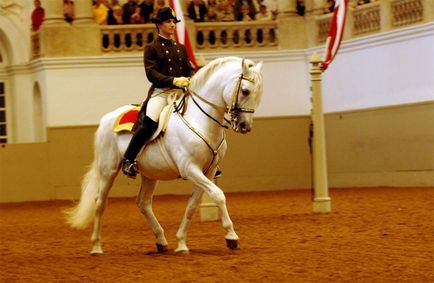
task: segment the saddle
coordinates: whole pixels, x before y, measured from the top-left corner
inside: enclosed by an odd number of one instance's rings
[[[113,127],[113,132],[118,133],[133,133],[135,129],[134,126],[137,121],[138,117],[141,107],[139,106],[135,106],[127,110],[120,114],[116,120]],[[157,129],[152,136],[149,141],[156,139],[160,134],[165,132],[170,116],[170,115],[174,108],[174,103],[169,103],[171,104],[166,105],[161,112]]]

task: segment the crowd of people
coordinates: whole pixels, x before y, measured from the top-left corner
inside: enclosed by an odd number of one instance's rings
[[[195,22],[238,21],[251,21],[272,20],[276,19],[278,12],[278,0],[186,0],[186,9],[187,13],[184,17]],[[168,0],[123,0],[122,3],[118,0],[92,0],[93,10],[93,14],[97,23],[101,25],[145,24],[150,22],[160,8],[168,6]],[[35,8],[32,14],[32,31],[37,31],[42,23],[44,18],[44,9],[41,5],[40,0],[34,0],[34,4]],[[71,23],[74,18],[74,0],[63,0],[65,21]],[[325,14],[334,12],[335,0],[325,0],[324,13]],[[296,0],[296,10],[298,15],[303,16],[305,11],[305,0]],[[350,0],[350,6],[354,7],[378,1],[379,0]]]
[[[187,18],[197,22],[234,21],[271,20],[275,19],[277,15],[277,0],[189,0],[186,4]],[[95,0],[93,4],[93,13],[98,24],[105,25],[134,24],[144,24],[149,23],[151,18],[155,16],[156,12],[163,7],[168,6],[167,0],[129,0],[121,6],[118,0]]]

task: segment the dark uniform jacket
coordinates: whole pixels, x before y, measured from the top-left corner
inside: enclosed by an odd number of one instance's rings
[[[147,98],[143,104],[139,113],[137,121],[133,127],[133,131],[140,127],[146,114],[146,109],[147,103],[151,96],[155,88],[178,88],[172,84],[175,77],[190,77],[194,74],[195,70],[190,61],[185,46],[168,39],[158,36],[155,40],[146,46],[144,54],[144,60],[145,72],[148,79],[152,84],[151,88],[149,90]]]
[[[191,77],[194,73],[195,69],[191,64],[185,46],[174,41],[166,39],[160,36],[158,36],[154,41],[146,46],[144,56],[144,63],[146,75],[148,79],[152,84],[148,97],[152,94],[154,88],[177,88],[173,84],[173,79],[176,77]]]

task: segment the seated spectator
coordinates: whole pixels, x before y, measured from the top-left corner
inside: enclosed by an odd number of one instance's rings
[[[137,5],[137,0],[128,0],[122,7],[122,20],[124,24],[129,24],[130,22],[131,15],[133,14]]]
[[[235,21],[235,15],[233,6],[226,0],[221,0],[219,6],[219,8],[217,14],[220,21]]]
[[[154,10],[154,0],[145,0],[140,4],[139,4],[141,8],[141,12],[144,19],[144,23],[149,23]]]
[[[95,5],[93,7],[93,14],[95,18],[95,21],[100,25],[107,25],[108,11],[109,10],[108,6],[108,0],[96,0],[95,3]]]
[[[144,24],[144,18],[141,13],[141,9],[140,6],[136,6],[135,9],[134,13],[131,15],[130,20],[130,24]]]
[[[156,2],[154,4],[153,14],[151,18],[154,17],[156,17],[157,14],[160,9],[166,7],[166,5],[165,0],[156,0]]]
[[[270,11],[268,9],[266,5],[262,4],[259,8],[259,13],[256,14],[255,19],[258,20],[263,21],[272,20],[272,15]]]
[[[236,20],[241,21],[243,20],[244,14],[243,16],[242,6],[245,5],[247,6],[249,10],[248,9],[249,18],[254,20],[256,12],[254,5],[253,0],[237,0],[235,1],[235,5],[234,7]]]
[[[207,9],[205,3],[204,4],[203,0],[193,0],[189,5],[187,10],[189,18],[193,20],[195,22],[204,22],[205,18],[205,16],[207,13]]]
[[[63,8],[65,20],[66,22],[70,23],[73,21],[74,17],[74,5],[73,7],[74,2],[71,0],[64,0],[63,3]]]
[[[34,7],[35,7],[31,14],[32,26],[32,30],[33,32],[37,32],[39,29],[41,25],[44,20],[45,15],[45,11],[44,8],[42,8],[40,0],[35,0],[34,3]]]
[[[297,0],[296,2],[296,6],[297,14],[301,16],[304,16],[305,10],[305,5],[304,0]]]
[[[218,16],[217,14],[216,7],[212,6],[209,6],[207,10],[208,11],[206,15],[205,20],[207,22],[214,22],[218,21]]]
[[[111,5],[108,12],[108,17],[107,21],[108,25],[119,25],[123,24],[122,15],[122,8],[119,3],[119,0],[112,0]]]
[[[213,7],[217,8],[217,0],[208,0],[206,4],[206,7]]]
[[[251,17],[250,9],[248,5],[244,4],[241,7],[241,15],[242,13],[241,21],[252,21],[256,19],[253,17]]]
[[[332,13],[334,11],[335,1],[333,0],[327,0],[323,13],[325,14]]]
[[[362,5],[367,4],[371,2],[370,0],[359,0],[357,3],[357,5]]]

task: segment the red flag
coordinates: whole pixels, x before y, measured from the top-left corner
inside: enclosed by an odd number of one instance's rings
[[[333,15],[330,25],[327,38],[325,50],[325,54],[324,59],[322,63],[322,69],[326,70],[329,65],[332,61],[337,53],[343,36],[345,23],[346,19],[346,15],[348,4],[348,0],[336,0],[335,3]]]
[[[183,15],[183,11],[182,6],[179,0],[169,0],[169,6],[174,10],[176,14],[176,18],[180,20],[180,21],[176,26],[175,36],[176,40],[185,46],[191,62],[197,70],[197,68],[198,68],[188,35],[188,33],[185,25],[185,21]]]

